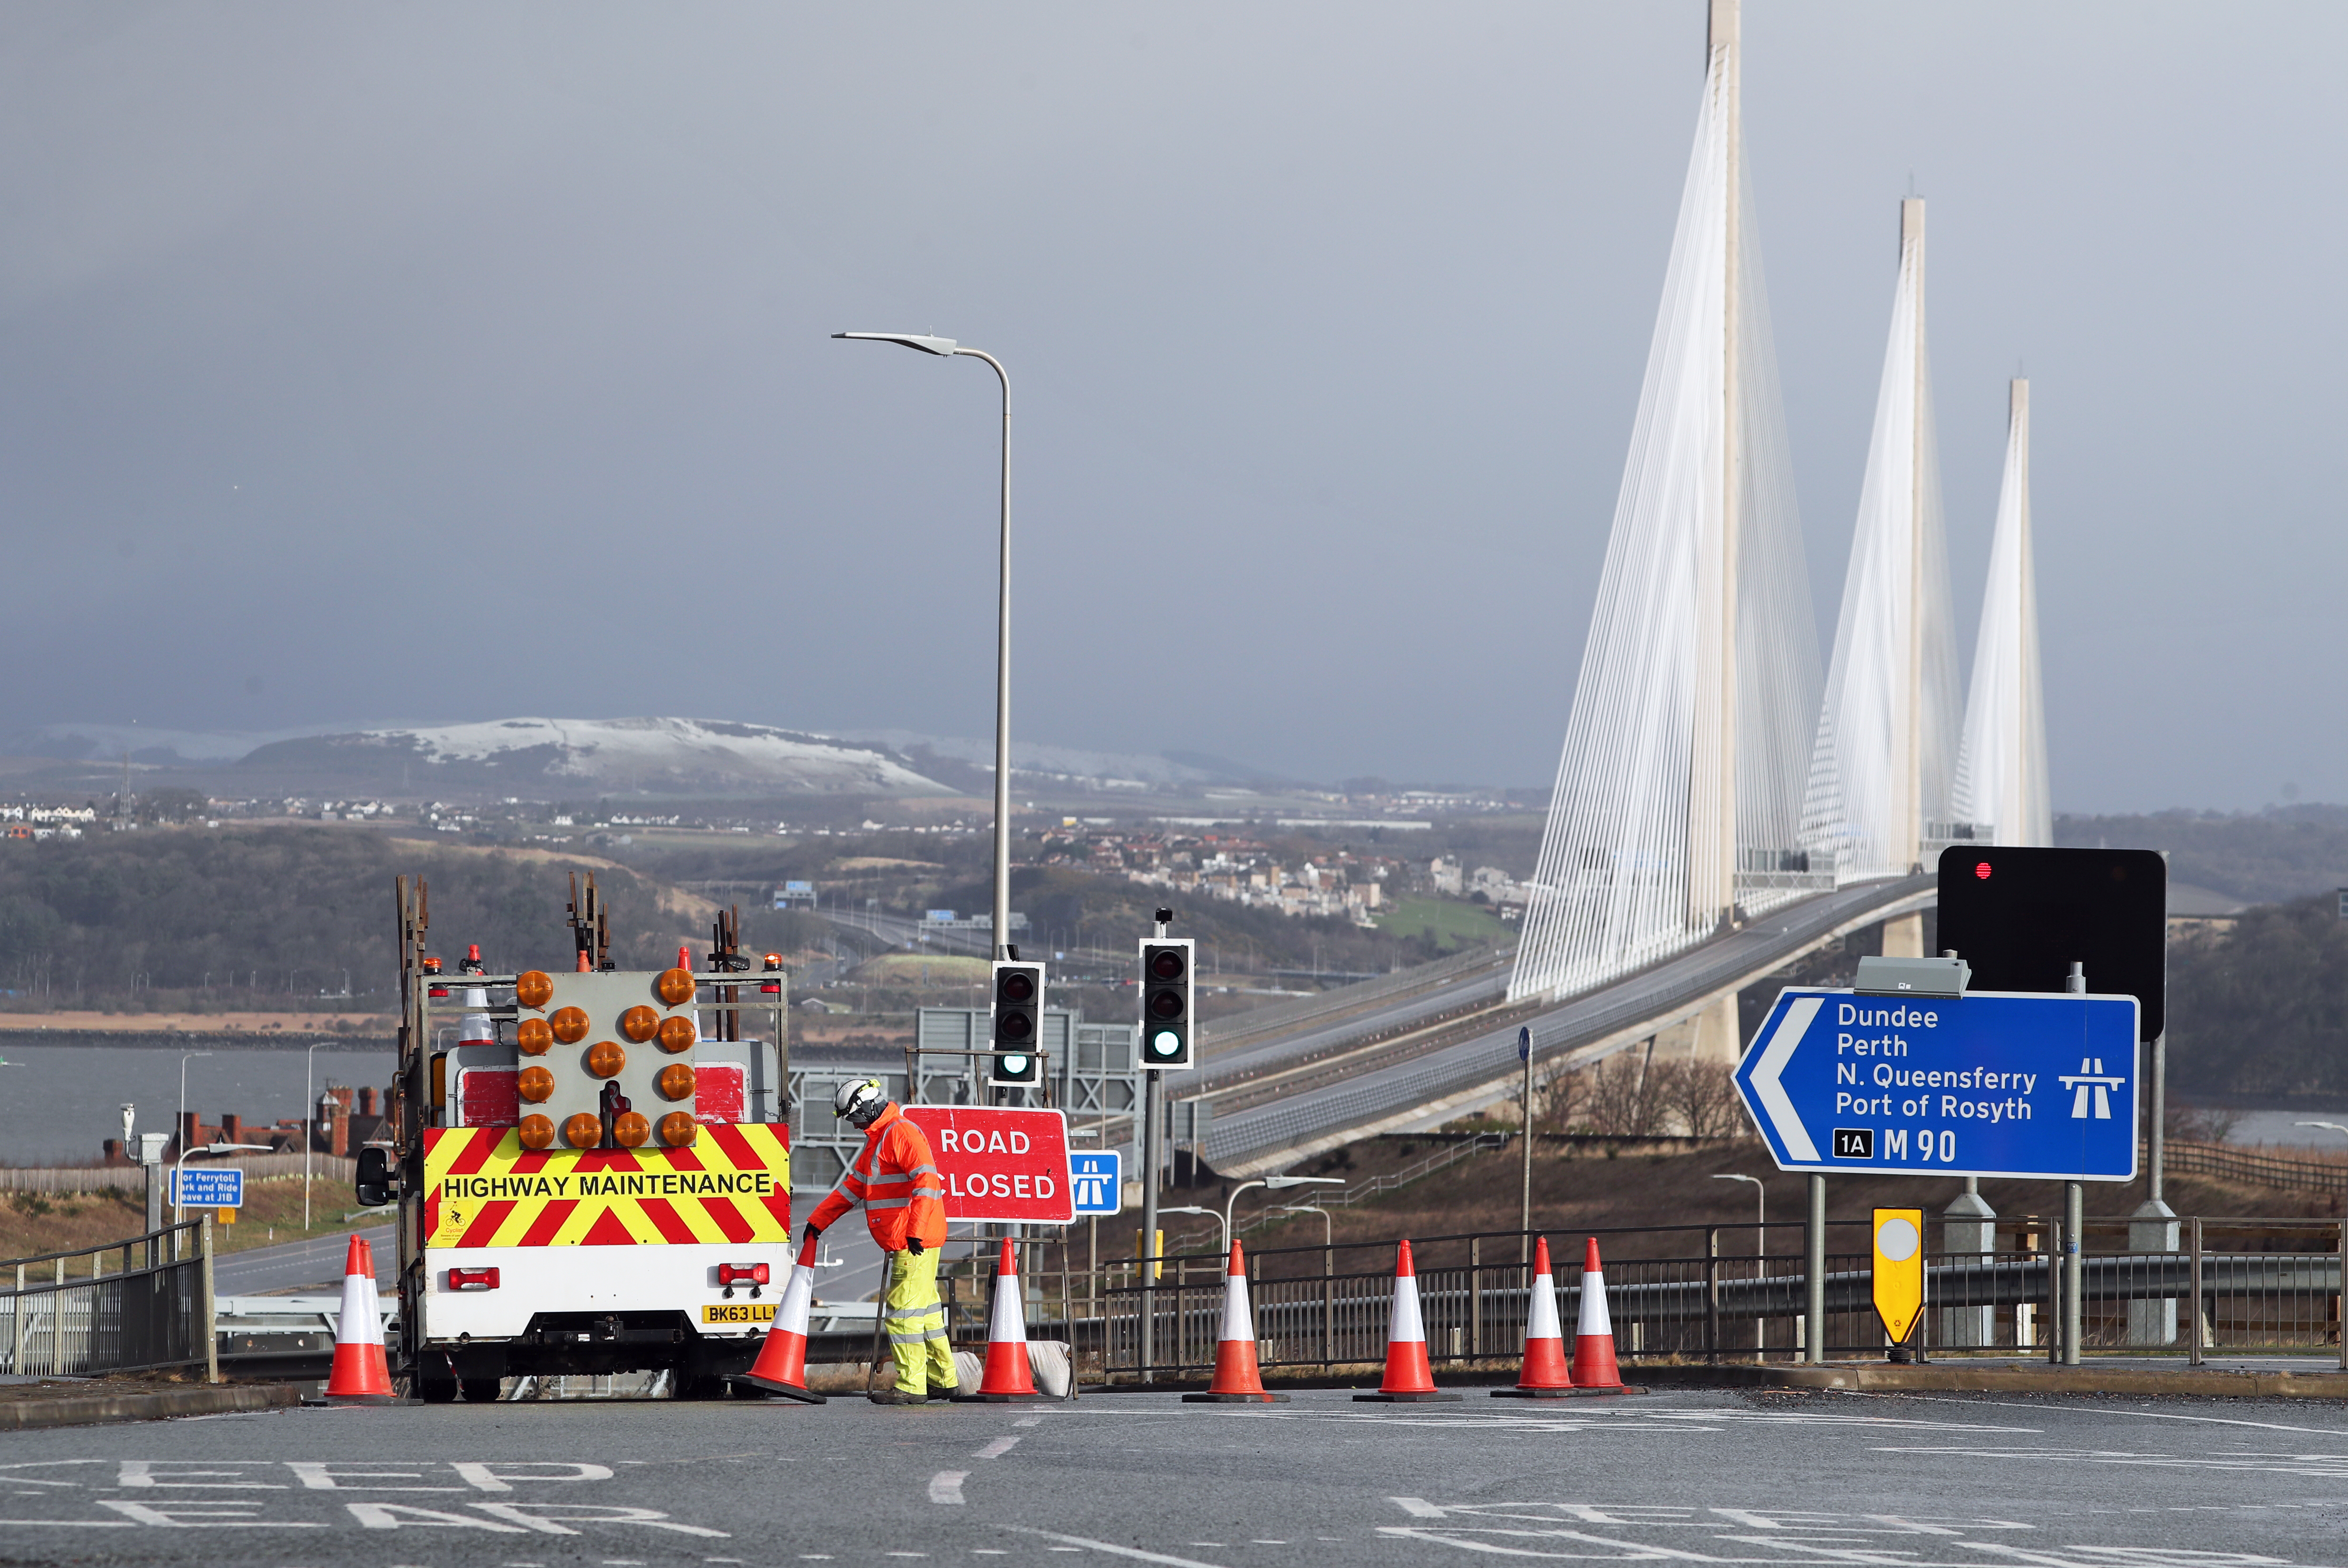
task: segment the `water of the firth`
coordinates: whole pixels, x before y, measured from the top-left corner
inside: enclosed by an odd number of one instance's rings
[[[179,1109],[182,1046],[167,1048],[38,1045],[0,1042],[0,1165],[25,1166],[85,1162],[99,1157],[103,1140],[120,1136],[122,1103],[135,1104],[139,1131],[170,1131]],[[227,1111],[261,1123],[303,1116],[305,1053],[301,1049],[220,1049],[186,1062],[187,1106],[212,1124]],[[314,1054],[314,1088],[333,1085],[388,1087],[395,1063],[389,1050],[320,1048]]]

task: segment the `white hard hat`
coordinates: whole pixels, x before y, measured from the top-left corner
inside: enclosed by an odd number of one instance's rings
[[[877,1079],[866,1078],[839,1084],[833,1098],[834,1117],[848,1119],[859,1127],[866,1126],[880,1114],[887,1103],[881,1084]]]

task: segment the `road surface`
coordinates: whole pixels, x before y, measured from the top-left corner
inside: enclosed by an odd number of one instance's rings
[[[0,1555],[11,1562],[411,1568],[755,1568],[1161,1564],[1165,1568],[1463,1564],[1493,1555],[1521,1561],[1902,1568],[2240,1568],[2348,1563],[2348,1412],[2316,1403],[1690,1393],[1528,1407],[1472,1392],[1458,1404],[1371,1406],[1323,1391],[1275,1407],[1186,1407],[1167,1395],[1115,1395],[1036,1407],[571,1402],[319,1409],[0,1435]]]
[[[350,1234],[362,1235],[370,1244],[379,1290],[392,1290],[398,1264],[392,1225],[376,1224],[329,1235],[217,1255],[214,1262],[214,1294],[222,1296],[280,1294],[294,1291],[326,1295],[340,1290]]]

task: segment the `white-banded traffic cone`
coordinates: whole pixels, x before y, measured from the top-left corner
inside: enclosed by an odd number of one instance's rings
[[[351,1235],[346,1253],[345,1274],[331,1370],[325,1391],[327,1399],[350,1403],[391,1403],[394,1398],[386,1361],[370,1244],[360,1236]]]
[[[790,1400],[811,1404],[827,1403],[827,1397],[806,1387],[806,1352],[814,1273],[812,1255],[816,1243],[809,1242],[796,1263],[786,1264],[788,1274],[773,1324],[750,1370],[728,1380]]]
[[[1046,1398],[1035,1387],[1028,1354],[1023,1289],[1017,1274],[1014,1243],[1007,1236],[1001,1243],[997,1276],[991,1308],[988,1342],[980,1388],[968,1398],[986,1402],[1016,1402]]]
[[[1570,1372],[1571,1381],[1577,1392],[1625,1393],[1637,1391],[1622,1383],[1618,1367],[1599,1245],[1593,1236],[1586,1239],[1585,1261],[1580,1282],[1578,1326]]]
[[[1208,1392],[1182,1394],[1183,1402],[1289,1402],[1289,1395],[1267,1393],[1262,1385],[1241,1244],[1234,1238],[1227,1262],[1225,1304],[1217,1346],[1214,1373]]]
[[[1457,1401],[1462,1395],[1438,1390],[1433,1383],[1409,1241],[1399,1242],[1385,1374],[1378,1392],[1354,1395],[1356,1401],[1400,1402]]]
[[[1536,1241],[1527,1328],[1519,1382],[1515,1387],[1491,1389],[1492,1397],[1542,1398],[1568,1397],[1574,1387],[1566,1358],[1555,1295],[1551,1264],[1545,1237]]]

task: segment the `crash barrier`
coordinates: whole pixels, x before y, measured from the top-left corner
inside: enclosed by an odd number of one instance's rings
[[[0,1374],[21,1377],[98,1376],[111,1373],[191,1367],[211,1369],[213,1354],[211,1220],[207,1217],[100,1247],[0,1262]]]
[[[1567,1053],[1695,1005],[1747,975],[1763,973],[1864,912],[1891,905],[1936,889],[1935,878],[1926,875],[1888,882],[1796,905],[1769,917],[1778,929],[1766,934],[1749,929],[1714,955],[1697,948],[1635,982],[1623,982],[1540,1014],[1529,1021],[1536,1068],[1546,1073]],[[1382,1124],[1412,1111],[1509,1082],[1520,1071],[1517,1026],[1513,1024],[1411,1060],[1362,1073],[1344,1088],[1285,1098],[1217,1117],[1205,1138],[1202,1156],[1220,1171],[1244,1169],[1249,1161]]]
[[[77,1193],[116,1191],[145,1191],[149,1168],[134,1164],[64,1168],[0,1167],[0,1191],[46,1193]],[[298,1177],[305,1173],[302,1153],[260,1154],[206,1161],[205,1169],[236,1168],[255,1179]],[[309,1173],[314,1178],[349,1183],[354,1180],[355,1159],[314,1153]]]
[[[1315,1021],[1429,989],[1483,969],[1492,970],[1488,985],[1477,987],[1474,995],[1478,1002],[1498,1000],[1506,990],[1506,963],[1514,950],[1468,949],[1449,957],[1326,991],[1264,1006],[1200,1024],[1200,1048],[1210,1055],[1295,1029]]]
[[[2083,1348],[2186,1357],[2259,1352],[2341,1353],[2342,1221],[2188,1217],[2173,1222],[2090,1221],[2081,1234]],[[1807,1353],[1802,1223],[1558,1232],[1560,1258],[1577,1255],[1587,1235],[1601,1243],[1615,1344],[1622,1358],[1795,1359]],[[1259,1250],[1247,1257],[1260,1363],[1267,1371],[1321,1371],[1380,1363],[1385,1357],[1393,1295],[1392,1242]],[[1079,1348],[1099,1352],[1109,1380],[1203,1377],[1213,1366],[1223,1303],[1222,1256],[1191,1253],[1166,1258],[1154,1284],[1137,1267],[1074,1281],[1076,1295],[1031,1303],[1031,1314],[1057,1323]],[[1928,1250],[1923,1354],[2054,1355],[2065,1243],[2059,1220],[2030,1216],[1995,1221],[1992,1251]],[[1513,1358],[1523,1343],[1529,1295],[1526,1235],[1503,1233],[1412,1238],[1428,1356],[1436,1367]],[[1881,1357],[1888,1348],[1873,1300],[1867,1221],[1829,1222],[1824,1283],[1827,1357]],[[1559,1269],[1554,1288],[1560,1315],[1579,1319],[1581,1270]],[[1141,1357],[1145,1315],[1152,1355]]]

